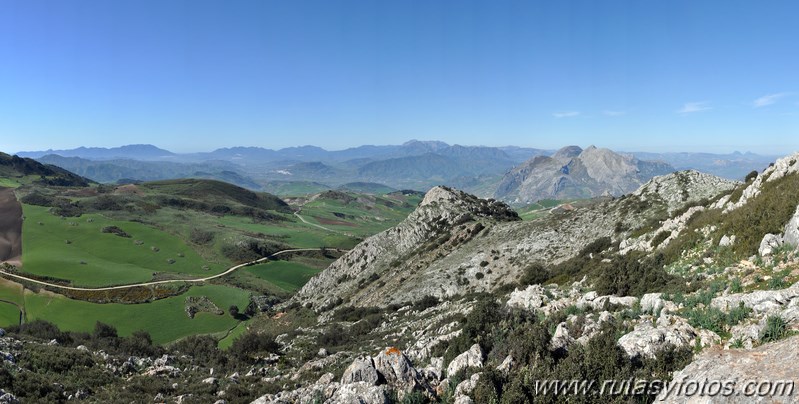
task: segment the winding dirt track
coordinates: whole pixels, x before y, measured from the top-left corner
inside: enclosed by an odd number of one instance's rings
[[[16,266],[21,266],[22,226],[22,208],[14,193],[13,189],[0,187],[0,262],[7,262]]]
[[[0,270],[0,274],[9,277],[35,283],[41,285],[68,290],[83,291],[100,291],[115,290],[179,282],[195,282],[193,283],[203,282],[222,277],[231,273],[241,268],[253,265],[267,261],[274,257],[284,254],[293,252],[312,251],[320,251],[322,248],[306,248],[302,249],[293,249],[283,250],[262,258],[252,261],[234,266],[219,274],[203,278],[185,279],[176,279],[115,286],[110,287],[88,288],[74,287],[49,283],[19,275]],[[336,250],[340,252],[345,250]]]

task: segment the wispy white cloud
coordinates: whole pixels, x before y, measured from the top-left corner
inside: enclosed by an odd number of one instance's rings
[[[776,103],[780,99],[785,97],[791,95],[791,93],[782,92],[784,93],[779,93],[767,95],[760,97],[753,101],[753,105],[755,108],[759,108],[767,106]]]
[[[551,115],[556,118],[561,119],[559,118],[564,118],[575,117],[580,115],[580,111],[558,111],[560,112],[555,112]]]
[[[627,113],[626,111],[610,110],[604,110],[603,113],[605,116],[609,116],[613,117],[625,115]]]
[[[712,109],[709,102],[705,101],[700,102],[689,102],[685,103],[681,109],[677,110],[677,113],[684,114],[694,113],[708,110]]]

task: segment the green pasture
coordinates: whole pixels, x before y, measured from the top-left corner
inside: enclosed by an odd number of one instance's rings
[[[248,267],[243,270],[252,274],[261,279],[269,282],[288,292],[294,292],[298,290],[315,275],[322,271],[318,269],[309,267],[298,263],[286,261],[274,261]]]
[[[16,188],[20,186],[21,184],[17,181],[13,179],[9,178],[0,178],[0,187],[11,188]]]
[[[348,249],[359,242],[352,237],[328,231],[303,223],[295,217],[289,217],[287,222],[273,223],[256,223],[252,219],[239,216],[225,216],[218,219],[218,223],[224,226],[253,233],[260,233],[296,248],[308,248],[327,247]],[[312,219],[305,217],[308,221]]]
[[[404,198],[399,200],[384,196],[375,198],[374,202],[366,202],[356,201],[349,203],[334,199],[319,199],[309,202],[303,206],[301,214],[306,220],[343,233],[350,234],[365,238],[394,226],[406,218],[408,214],[415,209],[420,199],[419,197]],[[332,224],[319,222],[318,218],[347,223],[349,224]],[[403,208],[402,204],[407,201],[409,206]],[[393,206],[386,206],[386,202],[396,204]],[[336,216],[335,212],[345,217]]]
[[[19,324],[20,312],[16,305],[4,302],[0,302],[0,327],[6,327]]]
[[[247,331],[247,322],[240,322],[223,338],[218,342],[218,347],[221,349],[227,349],[231,347],[233,343],[233,341],[242,335]]]
[[[23,205],[23,210],[26,218],[23,225],[23,267],[25,272],[41,276],[48,276],[72,281],[74,285],[91,287],[126,284],[149,281],[156,272],[177,274],[195,277],[208,276],[222,271],[226,266],[204,261],[196,252],[178,237],[140,223],[110,219],[100,214],[85,214],[76,218],[61,218],[51,214],[46,207]],[[127,238],[100,231],[105,227],[116,225],[132,237]],[[207,264],[211,269],[207,271],[201,268]],[[136,245],[135,240],[140,240],[144,244]],[[175,260],[171,265],[168,260]]]
[[[26,291],[24,298],[28,321],[40,319],[55,323],[61,330],[91,332],[98,321],[112,325],[117,328],[120,335],[127,336],[138,330],[145,330],[150,333],[155,343],[164,344],[190,335],[220,333],[233,328],[238,322],[227,313],[229,306],[247,307],[249,299],[249,293],[241,289],[219,285],[194,286],[186,293],[144,304],[99,304],[69,299],[62,296],[46,292],[40,293]],[[185,301],[187,296],[206,296],[225,312],[221,315],[200,312],[192,320],[185,312]]]

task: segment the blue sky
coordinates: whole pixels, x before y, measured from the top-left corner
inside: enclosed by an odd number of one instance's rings
[[[268,1],[74,1],[0,0],[0,150],[11,151],[149,143],[180,152],[241,145],[275,148],[308,144],[337,149],[364,144],[396,144],[415,138],[471,145],[513,145],[553,148],[568,144],[594,144],[629,151],[746,151],[785,154],[799,149],[799,6],[797,2],[705,1],[375,1]]]

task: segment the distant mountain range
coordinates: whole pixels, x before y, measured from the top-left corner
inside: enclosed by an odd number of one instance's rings
[[[284,192],[323,187],[333,189],[348,183],[365,183],[369,189],[412,189],[424,191],[436,185],[449,185],[486,197],[499,197],[505,200],[531,201],[540,197],[579,197],[606,193],[616,194],[665,171],[692,169],[732,179],[741,179],[750,171],[763,169],[775,158],[747,153],[718,154],[698,153],[623,153],[612,156],[599,149],[591,149],[584,158],[576,158],[585,151],[575,146],[558,151],[514,146],[495,147],[450,145],[444,142],[413,140],[400,145],[367,145],[342,150],[330,151],[314,146],[293,147],[276,150],[258,147],[235,147],[218,149],[210,152],[179,154],[150,145],[133,145],[111,148],[93,148],[83,147],[75,149],[20,152],[18,156],[34,158],[66,169],[100,182],[151,180],[189,177],[218,179],[255,190],[278,191],[269,188],[276,185]],[[599,177],[591,164],[608,165]],[[553,172],[565,168],[570,174],[560,174],[556,183]],[[589,161],[585,158],[595,154],[610,158]],[[634,175],[630,170],[633,166],[637,170]]]

